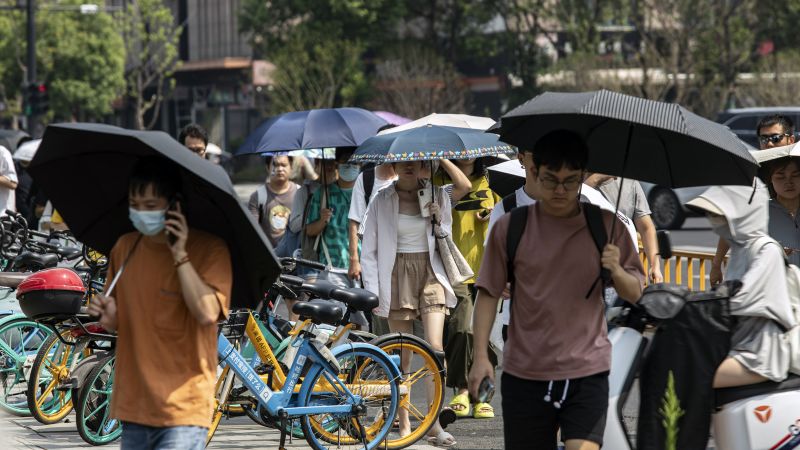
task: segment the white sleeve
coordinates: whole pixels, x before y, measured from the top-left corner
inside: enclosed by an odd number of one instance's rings
[[[504,206],[502,201],[497,203],[496,203],[490,215],[486,233],[486,238],[484,242],[484,247],[488,241],[489,235],[493,227],[497,220],[505,214]]]
[[[12,156],[9,150],[4,147],[0,147],[0,152],[2,155],[0,166],[0,175],[6,176],[10,180],[16,183],[18,180],[15,165],[14,165]]]
[[[364,197],[365,195],[363,180],[363,171],[357,178],[353,188],[349,212],[348,215],[348,219],[360,223],[363,221],[366,213],[367,205]]]
[[[361,256],[362,276],[362,281],[364,288],[379,296],[378,263],[378,249],[377,234],[378,220],[375,203],[381,201],[381,197],[375,197],[371,203],[361,225],[360,234],[362,234]]]

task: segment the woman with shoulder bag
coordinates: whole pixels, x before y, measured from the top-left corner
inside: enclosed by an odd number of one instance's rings
[[[421,318],[426,339],[435,351],[443,351],[443,329],[448,308],[455,305],[456,300],[439,253],[436,249],[436,238],[433,232],[433,220],[443,232],[451,233],[452,218],[449,198],[443,187],[434,188],[433,201],[420,205],[420,191],[431,193],[431,187],[420,174],[423,161],[394,163],[398,180],[380,191],[370,203],[363,226],[362,255],[362,277],[365,288],[377,294],[380,301],[375,315],[388,318],[391,332],[412,333],[414,319]],[[431,440],[438,446],[452,446],[456,440],[437,423],[430,430]],[[398,413],[401,436],[409,434],[411,429],[408,411],[402,408]],[[404,372],[408,371],[409,361],[402,361]]]

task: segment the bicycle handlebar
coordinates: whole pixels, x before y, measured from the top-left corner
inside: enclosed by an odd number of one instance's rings
[[[321,263],[300,258],[286,257],[280,259],[281,265],[291,264],[292,263],[304,266],[312,269],[321,270],[325,270],[326,266]]]
[[[289,286],[295,287],[297,288],[302,287],[304,283],[304,278],[290,275],[282,274],[279,278],[281,282]]]

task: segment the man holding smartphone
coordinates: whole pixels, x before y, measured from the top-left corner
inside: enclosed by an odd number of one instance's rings
[[[111,416],[123,422],[122,449],[170,448],[203,449],[212,412],[217,362],[217,322],[228,315],[232,281],[231,259],[226,243],[218,237],[189,227],[178,194],[179,175],[172,164],[160,157],[141,158],[131,177],[129,187],[129,217],[136,231],[121,236],[109,254],[108,280],[118,279],[115,286],[111,280],[106,287],[107,296],[94,297],[89,307],[89,315],[98,316],[100,324],[109,331],[117,331],[114,396],[111,405]]]

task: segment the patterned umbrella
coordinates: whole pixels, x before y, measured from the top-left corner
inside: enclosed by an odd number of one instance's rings
[[[412,161],[444,159],[467,159],[515,152],[515,148],[500,141],[497,135],[473,129],[430,125],[426,126],[372,137],[358,147],[350,160],[357,162],[389,163],[403,161]]]

